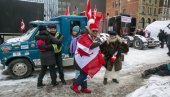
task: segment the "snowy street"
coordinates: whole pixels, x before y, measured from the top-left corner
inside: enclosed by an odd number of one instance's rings
[[[74,68],[70,67],[69,68],[65,68],[65,79],[69,81],[67,81],[67,85],[61,85],[61,84],[55,87],[50,86],[51,81],[49,73],[45,76],[44,81],[46,85],[43,89],[37,89],[36,85],[37,83],[38,71],[34,72],[32,76],[27,78],[23,79],[14,80],[5,75],[1,75],[2,71],[0,71],[0,97],[170,97],[170,76],[162,77],[155,75],[152,76],[146,79],[141,78],[141,74],[145,69],[155,67],[165,63],[169,63],[170,62],[170,58],[167,54],[168,50],[166,46],[163,49],[158,47],[153,49],[138,50],[131,47],[129,52],[126,56],[125,54],[125,59],[123,63],[123,69],[121,70],[121,74],[119,80],[119,84],[114,83],[109,80],[107,85],[103,85],[103,77],[105,69],[104,67],[96,74],[94,78],[90,79],[88,79],[88,87],[92,90],[92,94],[86,94],[82,93],[78,94],[74,93],[70,88],[71,83],[71,79],[73,79],[75,75],[74,72]],[[60,81],[59,79],[56,80]]]

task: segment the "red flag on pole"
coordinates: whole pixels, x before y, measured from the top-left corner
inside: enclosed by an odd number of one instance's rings
[[[88,19],[90,19],[92,15],[92,14],[90,6],[90,0],[87,1],[86,11],[86,15]]]
[[[68,7],[67,7],[65,12],[64,15],[68,15],[66,16],[70,15],[69,8],[69,4]]]
[[[21,21],[20,28],[20,32],[23,32],[25,29],[25,24],[23,18]]]

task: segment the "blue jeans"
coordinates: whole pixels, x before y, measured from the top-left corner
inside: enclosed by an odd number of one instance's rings
[[[73,83],[76,84],[81,85],[82,88],[87,88],[87,74],[84,72],[80,70],[80,73],[77,78],[76,76],[75,79]],[[77,72],[77,71],[76,70],[76,72]]]

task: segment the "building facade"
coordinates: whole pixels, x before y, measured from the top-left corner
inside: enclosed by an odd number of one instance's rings
[[[149,24],[157,20],[158,20],[159,10],[159,1],[161,0],[139,0],[139,5],[138,10],[139,8],[138,15],[137,28],[144,28]]]
[[[170,15],[169,14],[170,11],[169,10],[170,0],[106,0],[106,4],[107,8],[106,9],[106,13],[109,13],[110,17],[111,16],[119,15],[121,13],[129,15],[136,18],[136,29],[141,28],[145,28],[146,26],[154,21],[159,20],[168,20]]]
[[[161,20],[170,20],[170,0],[160,0],[159,9],[159,14],[158,19]]]

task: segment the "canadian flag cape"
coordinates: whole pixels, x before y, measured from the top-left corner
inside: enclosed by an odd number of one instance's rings
[[[105,64],[104,58],[103,58],[100,50],[99,47],[93,48],[95,49],[90,49],[90,47],[93,43],[92,39],[91,39],[90,35],[86,34],[84,34],[80,36],[77,42],[77,47],[75,53],[75,60],[79,67],[91,77],[91,78],[99,71],[103,64]]]

